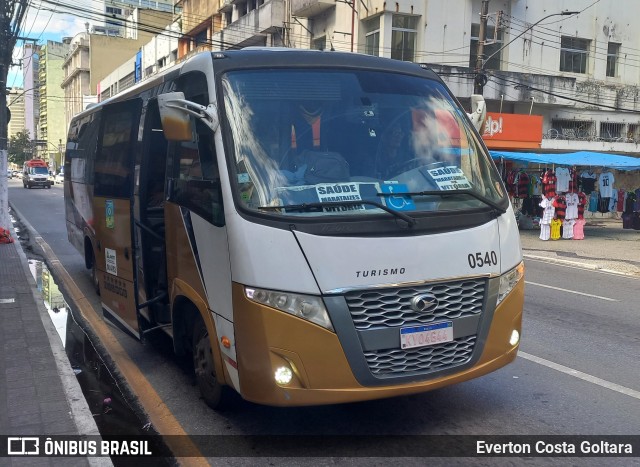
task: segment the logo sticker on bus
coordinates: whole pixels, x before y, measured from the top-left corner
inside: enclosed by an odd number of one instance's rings
[[[105,206],[106,226],[108,228],[113,229],[115,224],[114,215],[114,204],[113,200],[106,200],[105,202]]]
[[[388,196],[384,198],[387,206],[398,211],[411,210],[415,210],[416,208],[412,198],[408,195],[402,195],[402,193],[408,193],[408,186],[404,184],[386,182],[380,186],[382,193],[386,193],[393,194],[398,193],[398,196]]]

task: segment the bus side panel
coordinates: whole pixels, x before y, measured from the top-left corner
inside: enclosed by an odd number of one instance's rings
[[[96,236],[100,241],[96,249],[96,261],[104,310],[120,324],[137,336],[138,332],[138,325],[133,280],[133,258],[131,242],[130,200],[95,197],[93,207]]]
[[[225,366],[225,379],[240,392],[240,383],[238,375],[231,297],[231,278],[226,228],[216,227],[194,214],[169,202],[165,210],[167,226],[174,226],[166,230],[168,284],[187,283],[191,293],[196,295],[197,299],[191,298],[194,303],[204,303],[213,314],[204,318],[206,323],[210,317],[215,323],[216,336],[210,336],[212,348],[217,349]],[[180,292],[176,287],[170,287],[171,303],[175,302],[176,294]],[[232,341],[229,349],[220,344],[223,335]],[[179,313],[180,309],[172,312]],[[178,318],[174,316],[174,321]]]

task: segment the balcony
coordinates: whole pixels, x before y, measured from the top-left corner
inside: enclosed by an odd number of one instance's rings
[[[270,0],[259,7],[251,11],[212,36],[212,40],[214,44],[223,44],[221,48],[240,47],[255,45],[264,45],[265,35],[275,32],[282,27],[285,17],[285,7],[284,0]]]
[[[331,8],[335,7],[336,3],[336,0],[291,0],[291,8],[293,16],[304,17],[313,17]]]

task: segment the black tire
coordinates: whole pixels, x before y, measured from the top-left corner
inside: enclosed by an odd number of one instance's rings
[[[214,359],[209,337],[208,331],[199,313],[194,320],[192,339],[192,353],[195,376],[203,401],[211,408],[217,410],[224,410],[230,408],[232,401],[232,396],[230,388],[220,383],[216,374]]]
[[[97,295],[100,296],[100,287],[98,273],[95,258],[92,258],[91,279],[94,289]]]

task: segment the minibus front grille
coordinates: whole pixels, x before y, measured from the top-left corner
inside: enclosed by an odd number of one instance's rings
[[[471,279],[452,282],[437,283],[388,289],[370,290],[348,292],[345,297],[356,330],[378,329],[383,328],[422,324],[444,319],[452,320],[464,317],[481,315],[483,307],[486,279]],[[412,298],[425,294],[437,298],[437,305],[434,310],[426,312],[415,311],[411,306]]]
[[[368,351],[364,353],[367,363],[372,374],[376,376],[398,376],[413,373],[419,373],[439,371],[463,364],[470,360],[476,341],[476,335],[459,338],[453,341],[436,345],[405,350],[397,349],[388,349],[373,351]]]

